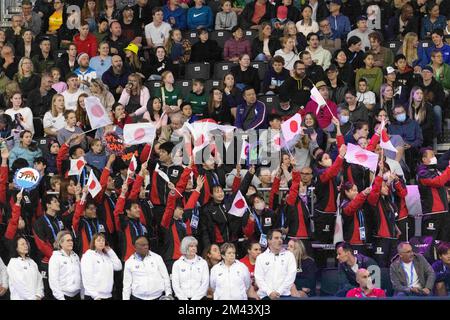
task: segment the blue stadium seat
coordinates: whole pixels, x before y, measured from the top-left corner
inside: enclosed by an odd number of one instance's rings
[[[237,63],[231,62],[216,62],[214,66],[214,76],[213,74],[214,79],[218,79],[223,80],[224,76],[231,71],[231,68]]]
[[[321,271],[320,290],[320,296],[334,296],[337,292],[339,288],[338,277],[338,272],[337,268],[326,268]]]
[[[190,63],[186,65],[185,70],[185,79],[203,79],[205,80],[210,78],[210,64],[208,63]]]

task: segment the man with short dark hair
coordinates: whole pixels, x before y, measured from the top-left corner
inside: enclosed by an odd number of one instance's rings
[[[312,82],[306,75],[306,68],[305,63],[299,60],[294,63],[294,68],[291,76],[286,79],[281,86],[279,90],[281,96],[285,95],[284,96],[290,100],[291,107],[295,109],[296,113],[299,109],[303,109],[306,105],[310,98],[310,91],[314,86]]]
[[[414,16],[414,11],[412,3],[406,3],[397,14],[389,19],[388,28],[386,29],[387,33],[387,41],[398,40],[402,40],[406,34],[410,32],[419,33],[419,18]]]
[[[118,54],[123,57],[125,56],[124,49],[129,43],[126,38],[122,35],[122,28],[120,22],[116,20],[113,20],[110,24],[109,28],[110,34],[103,40],[107,41],[110,46],[110,50],[111,54]]]
[[[112,56],[111,61],[112,65],[107,71],[103,73],[102,78],[103,83],[107,85],[110,91],[113,95],[116,101],[120,98],[121,94],[125,87],[128,82],[128,76],[131,74],[128,68],[124,67],[122,57],[116,54]]]
[[[51,104],[53,96],[57,93],[52,87],[53,83],[53,79],[50,73],[42,73],[40,87],[33,90],[28,94],[28,104],[33,113],[33,116],[43,118],[44,114],[51,108]]]
[[[257,99],[256,92],[253,87],[246,87],[243,92],[243,97],[245,102],[237,107],[236,117],[235,127],[245,130],[254,129],[263,129],[267,128],[267,110],[265,104]]]
[[[145,29],[145,37],[147,42],[147,46],[151,48],[155,48],[159,46],[164,46],[169,39],[169,33],[172,28],[169,23],[163,21],[163,11],[161,7],[157,7],[152,10],[153,21],[145,26],[144,31]]]
[[[354,70],[365,67],[364,60],[363,62],[364,54],[364,53],[361,47],[362,41],[361,43],[361,39],[357,36],[351,36],[347,41],[347,48],[343,50],[346,55],[347,59],[347,63],[348,63],[352,66]]]
[[[12,16],[11,21],[11,27],[6,29],[6,41],[16,47],[22,39],[22,36],[25,31],[24,26],[23,19],[22,15],[18,14]]]
[[[436,277],[432,267],[422,255],[414,253],[411,245],[407,242],[402,242],[397,246],[398,256],[391,264],[390,269],[390,278],[395,292],[394,296],[431,296]]]
[[[347,40],[353,36],[356,36],[360,38],[362,42],[362,49],[365,50],[365,48],[369,48],[370,46],[370,42],[368,37],[372,30],[369,30],[367,23],[367,17],[363,15],[360,15],[357,19],[356,26],[357,24],[357,28],[348,33],[347,38]]]
[[[306,68],[306,76],[314,83],[316,83],[320,81],[324,81],[326,78],[324,71],[324,69],[314,61],[310,52],[306,50],[305,50],[301,52],[300,51],[299,58],[304,64]]]
[[[45,71],[49,72],[51,67],[55,66],[55,61],[51,51],[51,43],[49,38],[42,38],[39,45],[40,49],[39,53],[33,57],[32,56],[32,60],[34,68],[34,72],[37,73],[41,73]]]
[[[40,34],[41,30],[42,20],[38,13],[32,11],[32,4],[30,0],[23,0],[21,8],[22,8],[22,16],[23,18],[24,28],[29,29],[33,32],[34,36]]]
[[[120,20],[122,31],[122,35],[128,43],[132,42],[137,45],[140,45],[142,42],[142,29],[138,22],[134,17],[134,11],[132,6],[126,6],[122,12],[122,19]]]
[[[336,33],[336,36],[344,41],[347,37],[347,35],[351,30],[351,24],[349,18],[341,13],[340,11],[342,4],[342,0],[331,0],[329,6],[330,16],[326,19],[329,21],[332,31]]]

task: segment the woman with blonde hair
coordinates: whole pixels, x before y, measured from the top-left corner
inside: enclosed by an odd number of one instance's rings
[[[295,39],[292,37],[282,37],[280,40],[282,49],[280,49],[275,52],[275,56],[282,56],[285,61],[285,63],[284,68],[292,72],[295,62],[300,59],[294,50],[295,48]]]
[[[417,34],[413,32],[409,32],[405,35],[402,46],[397,53],[402,54],[406,57],[407,64],[414,68],[414,72],[416,73],[421,71],[421,68],[427,64],[428,59],[427,59],[425,50],[419,44],[419,39]]]
[[[308,256],[305,246],[301,240],[291,239],[288,243],[288,250],[292,252],[295,258],[297,265],[297,273],[296,278],[294,284],[291,289],[292,296],[297,297],[304,297],[311,296],[315,295],[316,285],[316,276],[317,268],[316,264],[312,258]]]
[[[43,124],[45,136],[51,136],[56,137],[58,130],[64,128],[65,124],[64,113],[65,111],[64,96],[60,94],[55,94],[52,98],[51,109],[45,113],[43,120]]]
[[[125,87],[118,102],[125,107],[126,112],[130,115],[130,117],[143,115],[147,109],[147,103],[150,98],[150,94],[148,88],[143,85],[143,77],[138,73],[133,73],[128,76],[128,83]]]
[[[38,74],[34,73],[34,68],[33,63],[31,59],[23,56],[19,62],[18,67],[18,71],[14,78],[14,80],[18,82],[20,89],[23,93],[23,98],[26,100],[28,93],[35,89],[40,87],[41,78]]]
[[[307,45],[306,37],[302,33],[297,31],[297,28],[295,23],[291,21],[290,21],[285,24],[285,26],[283,32],[283,37],[291,37],[295,39],[295,48],[294,50],[297,54],[305,49]]]
[[[258,36],[253,40],[251,48],[252,48],[252,59],[256,61],[269,61],[273,57],[275,52],[277,48],[277,44],[276,39],[272,37],[272,28],[270,22],[263,22],[260,26]]]
[[[92,96],[99,98],[100,101],[107,111],[111,111],[112,106],[115,102],[114,96],[112,94],[108,89],[108,87],[104,84],[102,80],[97,78],[98,79],[92,79],[90,89]]]
[[[375,108],[378,109],[385,109],[388,114],[390,122],[394,120],[393,113],[393,109],[395,105],[394,98],[394,90],[392,86],[386,83],[385,83],[381,85],[380,91],[380,95],[379,108]]]
[[[433,140],[435,136],[434,131],[434,121],[433,108],[431,104],[425,101],[424,96],[423,89],[415,85],[411,90],[409,102],[409,115],[410,119],[415,120],[420,126],[422,131],[423,139],[422,147],[433,147]]]
[[[74,242],[71,234],[68,230],[58,232],[54,246],[55,250],[52,255],[49,261],[48,271],[49,285],[52,291],[54,297],[58,300],[80,300],[81,282],[81,269],[80,260],[77,254],[73,250]]]

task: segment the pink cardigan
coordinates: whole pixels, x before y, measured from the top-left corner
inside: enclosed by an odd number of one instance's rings
[[[141,90],[140,93],[140,103],[141,107],[135,111],[135,116],[139,116],[143,114],[147,111],[147,104],[150,98],[150,94],[148,88],[144,86]],[[130,99],[130,93],[129,95],[125,89],[124,89],[118,102],[125,107],[128,103]]]

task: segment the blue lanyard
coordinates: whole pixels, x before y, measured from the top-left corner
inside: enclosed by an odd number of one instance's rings
[[[213,180],[213,186],[218,186],[219,184],[218,178],[215,172],[212,172],[211,176]]]
[[[364,215],[362,211],[363,210],[358,210],[358,215],[359,227],[363,227],[365,226],[364,223],[365,225],[364,219]]]
[[[261,223],[257,214],[253,212],[252,214],[254,218],[259,230],[262,235],[263,232],[262,227],[262,223]]]
[[[44,217],[47,223],[51,230],[55,241],[57,236],[53,226],[50,221],[48,217],[45,214]],[[58,232],[60,231],[59,226],[58,224]],[[59,221],[56,218],[57,222]]]
[[[87,219],[83,219],[86,224],[87,228],[88,228],[89,236],[89,240],[93,239],[92,238],[92,231],[89,221]],[[97,219],[97,232],[99,232],[99,223]]]
[[[284,211],[285,210],[281,209],[281,226],[285,227],[284,226],[285,220],[285,216]]]
[[[130,221],[132,225],[135,230],[136,235],[139,236],[144,235],[144,231],[143,230],[142,225],[139,220],[137,223],[139,227],[140,231],[141,232],[139,232],[137,227],[134,221],[132,220],[130,220]]]
[[[115,208],[115,204],[114,202],[110,196],[107,196],[107,198],[110,204],[110,206],[112,210],[113,212]]]
[[[413,282],[414,266],[413,262],[412,261],[410,271],[410,275],[407,274],[407,275],[409,278],[409,287],[412,287]],[[402,261],[402,265],[405,270],[404,266],[405,267],[404,263]],[[405,271],[407,272],[406,269]]]

